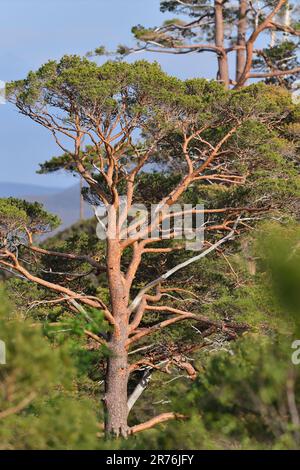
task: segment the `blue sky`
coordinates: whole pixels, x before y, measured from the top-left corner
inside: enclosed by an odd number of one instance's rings
[[[118,44],[132,44],[131,31],[132,26],[139,23],[151,26],[158,25],[169,16],[159,12],[159,0],[1,0],[0,31],[0,80],[7,81],[24,78],[30,70],[34,70],[49,59],[57,59],[66,54],[83,54],[99,45],[105,45],[108,50],[114,50]],[[0,105],[0,162],[0,181],[10,181],[36,184],[40,185],[65,187],[75,183],[71,176],[60,175],[36,175],[38,164],[60,153],[48,132],[20,114],[10,105]],[[130,61],[145,58],[152,61],[157,60],[168,73],[181,77],[204,76],[213,79],[215,72],[214,62],[210,55],[190,55],[177,57],[170,55],[139,54],[129,58]]]

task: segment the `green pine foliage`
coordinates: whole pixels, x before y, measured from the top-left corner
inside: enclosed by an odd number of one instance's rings
[[[5,342],[6,348],[6,364],[0,366],[0,419],[1,423],[0,432],[1,449],[86,449],[98,446],[97,433],[98,429],[96,412],[92,402],[82,395],[74,384],[76,369],[69,347],[52,343],[47,340],[39,324],[33,324],[32,320],[24,320],[12,308],[7,301],[5,294],[1,288],[0,319],[1,340]]]

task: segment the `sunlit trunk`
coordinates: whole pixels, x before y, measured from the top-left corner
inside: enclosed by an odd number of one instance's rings
[[[237,42],[238,49],[236,55],[236,81],[238,82],[244,70],[246,62],[246,42],[247,20],[247,0],[240,0],[239,12]]]
[[[106,434],[109,434],[115,437],[121,436],[126,437],[128,433],[128,426],[127,422],[128,416],[127,395],[128,375],[128,357],[126,347],[127,336],[121,333],[121,335],[115,335],[112,339],[109,345],[111,354],[107,362],[106,385],[105,398],[106,418],[105,422],[106,424],[105,428]]]
[[[229,86],[229,75],[227,54],[224,50],[224,31],[223,4],[222,0],[215,0],[215,45],[223,50],[223,51],[218,54],[218,78],[225,86],[227,89]]]
[[[110,355],[107,361],[106,386],[104,401],[106,414],[105,425],[105,430],[107,435],[127,437],[128,432],[128,426],[127,422],[128,414],[127,397],[128,375],[128,354],[127,350],[128,332],[128,311],[125,298],[125,293],[121,270],[121,254],[119,242],[116,240],[107,240],[107,264],[109,287],[110,291],[112,312],[116,323],[108,345],[110,351]]]

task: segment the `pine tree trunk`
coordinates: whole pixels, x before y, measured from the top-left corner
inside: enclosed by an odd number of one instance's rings
[[[227,54],[224,50],[224,29],[223,6],[223,0],[215,0],[215,46],[222,48],[223,52],[218,53],[218,78],[225,86],[227,89],[229,86],[229,74]]]
[[[111,355],[108,359],[107,363],[106,380],[105,406],[106,410],[106,417],[105,430],[107,435],[111,435],[113,437],[126,437],[128,434],[128,426],[127,422],[128,416],[127,395],[128,375],[128,358],[125,341],[125,335],[113,337],[109,345]]]
[[[236,83],[239,80],[244,70],[246,62],[246,42],[247,20],[247,0],[240,0],[239,13],[238,27],[237,42],[237,46],[242,47],[239,49],[237,49],[236,62]]]
[[[128,312],[124,287],[124,283],[122,277],[120,247],[118,240],[107,240],[107,272],[110,292],[112,313],[116,323],[108,345],[110,352],[110,356],[107,361],[106,382],[106,388],[104,400],[106,414],[105,419],[105,429],[106,435],[110,435],[114,437],[126,437],[128,434],[128,427],[127,420],[128,416],[127,395],[128,375],[129,377],[127,344],[128,338]]]

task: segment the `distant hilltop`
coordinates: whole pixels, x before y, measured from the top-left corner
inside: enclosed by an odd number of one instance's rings
[[[61,231],[75,223],[79,220],[80,214],[80,188],[79,184],[70,187],[65,189],[18,183],[8,182],[0,182],[0,197],[14,197],[27,200],[31,202],[36,201],[42,204],[46,210],[59,216],[62,222],[61,225],[57,231]],[[85,204],[84,213],[85,218],[89,218],[93,216],[92,208],[87,204]]]
[[[0,197],[21,197],[30,195],[34,195],[38,196],[45,195],[55,194],[59,193],[63,189],[55,187],[48,187],[36,185],[22,183],[8,182],[0,182]]]

